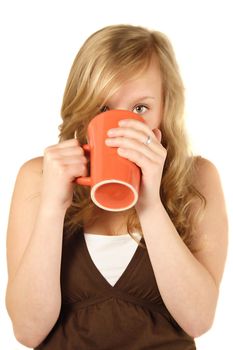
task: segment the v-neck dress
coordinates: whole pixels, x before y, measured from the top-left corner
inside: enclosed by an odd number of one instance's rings
[[[83,231],[81,230],[68,238],[64,238],[63,242],[61,272],[62,304],[59,317],[53,328],[44,341],[34,349],[39,350],[150,350],[196,350],[195,343],[192,337],[184,332],[172,317],[166,308],[161,297],[146,248],[138,246],[132,258],[123,273],[113,286],[105,279],[92,260],[87,247]]]

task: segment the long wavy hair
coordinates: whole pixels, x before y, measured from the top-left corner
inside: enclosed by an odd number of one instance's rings
[[[195,224],[200,217],[205,205],[205,197],[193,186],[196,169],[197,158],[192,156],[185,132],[184,115],[184,88],[175,55],[171,44],[167,36],[158,31],[153,31],[142,27],[130,25],[114,25],[103,28],[91,35],[82,46],[75,59],[71,68],[64,94],[61,114],[63,121],[60,127],[60,141],[73,138],[75,133],[81,145],[87,143],[87,126],[91,119],[99,113],[109,98],[128,80],[136,78],[146,70],[153,55],[156,55],[161,71],[163,95],[163,115],[160,127],[162,134],[162,144],[167,150],[167,156],[164,167],[160,190],[161,200],[177,230],[184,241],[191,249],[193,236],[195,232]],[[72,233],[87,223],[92,224],[99,216],[101,211],[95,206],[90,197],[90,187],[76,185],[74,189],[73,201],[66,214],[65,221],[65,233]],[[128,233],[131,235],[136,230],[143,235],[140,223],[135,208],[131,208],[127,213],[126,220]],[[194,212],[193,207],[197,200],[200,201],[199,209]]]

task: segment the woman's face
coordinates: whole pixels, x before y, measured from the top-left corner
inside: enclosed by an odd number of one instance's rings
[[[161,121],[162,115],[162,81],[158,63],[154,56],[147,70],[142,73],[137,79],[130,80],[125,83],[118,89],[116,93],[111,96],[102,110],[106,110],[119,109],[128,110],[138,114],[144,119],[146,123],[152,130],[159,127]]]

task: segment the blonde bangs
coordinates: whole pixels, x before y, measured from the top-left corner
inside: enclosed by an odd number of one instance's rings
[[[101,109],[112,95],[120,88],[122,84],[129,80],[137,78],[149,66],[150,58],[146,49],[143,45],[140,51],[136,45],[131,45],[122,52],[118,53],[118,46],[107,46],[104,41],[101,53],[96,54],[95,41],[92,46],[88,41],[86,49],[81,49],[74,62],[69,76],[64,94],[61,112],[63,122],[60,128],[60,140],[62,141],[73,137],[75,131],[77,130],[81,141],[85,142],[85,137],[87,129],[87,125],[94,116],[99,113]],[[101,36],[98,41],[101,48]],[[88,57],[85,57],[87,48],[88,48]]]

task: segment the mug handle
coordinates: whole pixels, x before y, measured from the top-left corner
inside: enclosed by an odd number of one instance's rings
[[[91,186],[91,178],[90,176],[88,177],[79,177],[76,179],[76,183],[80,185],[89,186]],[[88,144],[84,144],[82,147],[84,150],[85,151],[89,153],[90,153],[90,145]]]

